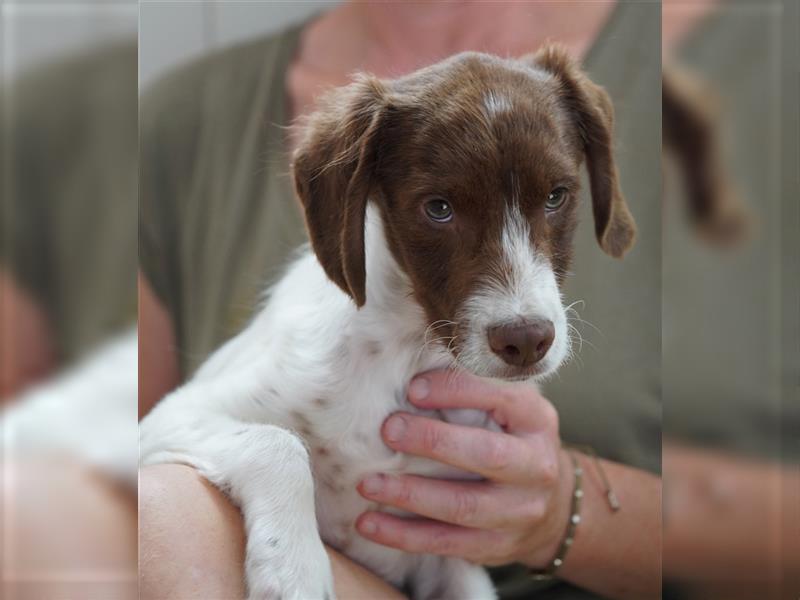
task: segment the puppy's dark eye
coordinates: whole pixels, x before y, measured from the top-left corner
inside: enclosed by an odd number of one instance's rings
[[[545,204],[545,210],[552,212],[558,210],[566,202],[568,195],[568,190],[563,187],[559,187],[551,191]]]
[[[425,211],[428,217],[435,222],[442,223],[449,222],[453,217],[453,211],[449,203],[445,200],[441,198],[435,198],[425,202]]]

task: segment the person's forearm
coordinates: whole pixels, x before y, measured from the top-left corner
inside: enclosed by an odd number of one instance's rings
[[[578,586],[612,598],[659,598],[661,591],[661,534],[662,524],[661,501],[661,479],[642,470],[603,460],[600,461],[622,506],[616,513],[610,509],[595,462],[585,455],[578,455],[583,471],[583,501],[581,509],[581,521],[577,528],[575,540],[567,555],[558,576]]]
[[[38,301],[13,278],[12,274],[0,265],[0,358],[0,402],[14,398],[27,387],[39,382],[52,373],[56,365],[56,355],[52,328],[48,320],[45,310]]]
[[[238,599],[245,597],[244,568],[245,533],[241,513],[226,496],[190,467],[178,465],[156,465],[143,468],[140,474],[139,502],[139,597],[143,600],[214,598]],[[341,600],[357,600],[371,598],[402,599],[403,595],[379,578],[335,550],[327,549],[333,571],[336,596]]]
[[[664,577],[692,583],[734,583],[738,586],[751,585],[776,588],[787,574],[800,573],[800,538],[797,534],[798,496],[800,489],[800,470],[788,466],[711,450],[678,445],[674,443],[665,443],[663,454],[665,480],[669,495],[664,540]],[[763,597],[772,597],[764,590]],[[794,585],[798,587],[797,574]]]

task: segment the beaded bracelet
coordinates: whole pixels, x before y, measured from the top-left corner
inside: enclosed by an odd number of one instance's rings
[[[565,535],[555,556],[546,569],[530,569],[529,573],[534,580],[541,581],[553,579],[559,568],[563,565],[566,555],[574,540],[577,527],[581,520],[580,511],[583,495],[583,470],[574,452],[569,451],[569,455],[574,469],[574,486],[571,499],[570,516]],[[613,491],[594,450],[588,447],[579,447],[591,455],[605,488],[606,499],[612,512],[618,511],[620,507],[619,501]]]
[[[583,470],[573,452],[569,452],[574,471],[574,486],[571,499],[570,516],[565,536],[561,543],[555,556],[546,569],[530,569],[529,573],[533,579],[538,581],[547,580],[554,578],[556,571],[560,568],[564,561],[567,552],[573,543],[577,526],[580,522],[580,511],[583,494],[582,484],[583,474]]]

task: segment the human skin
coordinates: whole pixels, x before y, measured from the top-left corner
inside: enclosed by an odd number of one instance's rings
[[[3,576],[0,582],[0,597],[18,600],[31,600],[45,598],[103,598],[107,600],[133,600],[137,598],[136,571],[136,553],[137,541],[135,496],[128,490],[109,480],[81,462],[60,455],[16,456],[12,459],[7,452],[3,464],[3,476],[0,480],[0,508],[4,517],[0,523],[0,535],[3,541]]]
[[[190,467],[178,465],[156,465],[142,469],[140,476],[139,561],[139,591],[141,600],[193,600],[197,598],[232,599],[245,598],[244,569],[245,534],[240,512],[227,498]],[[402,599],[402,594],[344,556],[329,550],[338,598],[371,598]]]
[[[800,588],[800,466],[739,456],[729,452],[688,446],[666,438],[663,449],[663,468],[666,493],[663,561],[664,577],[684,583],[696,592],[696,597],[735,598],[797,598]]]
[[[56,363],[56,354],[53,346],[51,327],[44,310],[38,301],[18,283],[6,269],[0,267],[0,403],[16,396],[27,387],[41,380],[51,373]]]

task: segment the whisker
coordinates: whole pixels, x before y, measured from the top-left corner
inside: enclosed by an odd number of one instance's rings
[[[578,312],[574,307],[578,304],[582,304],[585,308],[585,302],[582,300],[578,300],[565,307],[565,311],[569,319],[569,315],[573,315],[572,319],[588,326],[604,337],[605,337],[604,333],[596,326],[590,322],[582,318]]]

